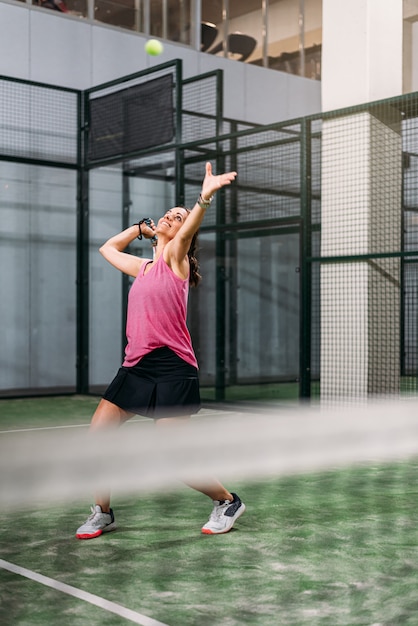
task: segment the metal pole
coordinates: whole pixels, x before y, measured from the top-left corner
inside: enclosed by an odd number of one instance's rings
[[[181,148],[182,140],[182,120],[183,98],[183,88],[182,67],[182,63],[180,59],[177,59],[175,69],[175,105],[176,127],[176,135],[175,139],[176,143],[175,150],[175,200],[176,204],[184,204],[185,185],[184,176],[184,153]]]
[[[215,350],[216,354],[215,359],[216,364],[215,381],[215,400],[219,402],[225,400],[226,370],[226,272],[226,243],[224,231],[220,231],[216,230],[215,252],[216,256],[216,276],[215,299],[216,304],[215,323],[215,331],[216,343]],[[216,131],[218,136],[220,136],[223,114],[223,75],[219,70],[217,76]],[[216,225],[225,224],[225,190],[220,190],[216,196]],[[216,171],[220,172],[224,171],[225,163],[225,159],[221,153],[222,147],[217,141],[216,147],[217,151],[216,166]]]
[[[300,68],[300,75],[305,77],[305,0],[299,0],[299,46]]]
[[[312,278],[312,264],[311,260],[312,252],[311,205],[312,186],[311,165],[311,121],[303,118],[301,122],[300,163],[301,240],[300,284],[301,288],[300,333],[300,382],[299,395],[301,399],[311,398],[311,300]]]
[[[189,42],[187,39],[187,32],[186,30],[189,23],[190,25],[190,19],[186,21],[186,9],[184,0],[179,0],[179,28],[180,32],[179,37],[180,42],[184,44],[188,44]]]
[[[88,126],[89,116],[88,95],[84,93],[83,97],[79,94],[78,101],[78,158],[77,187],[77,275],[76,280],[77,290],[77,328],[76,385],[77,393],[86,394],[89,390],[89,170],[86,166],[88,143]]]
[[[144,8],[143,21],[144,19],[143,26],[143,30],[144,34],[149,35],[150,33],[150,0],[144,0]]]
[[[191,44],[194,50],[201,51],[201,25],[202,21],[201,4],[201,0],[194,0],[191,5]]]
[[[90,20],[94,20],[95,12],[95,0],[88,0],[87,5],[87,16]]]
[[[123,163],[122,170],[122,204],[121,208],[122,214],[121,218],[122,224],[122,231],[129,227],[131,224],[131,207],[130,178],[126,171],[126,165]],[[121,357],[123,361],[126,344],[126,332],[127,310],[127,304],[130,285],[130,277],[123,273],[122,276],[122,317],[121,340]]]
[[[216,260],[216,278],[215,297],[216,305],[215,338],[216,362],[215,385],[215,400],[218,402],[225,400],[226,370],[226,348],[225,344],[226,338],[226,245],[224,230],[216,230],[216,236],[215,248]],[[216,225],[225,225],[225,190],[220,190],[216,196]],[[219,152],[216,161],[216,172],[224,171],[224,158]]]
[[[237,384],[238,378],[238,323],[239,325],[238,313],[238,231],[234,229],[229,238],[229,246],[228,251],[229,255],[228,272],[225,288],[228,292],[228,298],[229,306],[226,312],[229,317],[229,384],[233,385]],[[238,224],[238,187],[236,184],[231,186],[229,195],[230,205],[230,222],[234,224]],[[238,170],[238,160],[237,156],[238,142],[237,137],[230,139],[230,149],[231,151],[230,164],[230,170]],[[236,133],[238,129],[238,125],[235,121],[231,123],[231,132]]]
[[[229,21],[229,0],[223,0],[222,9],[222,15],[223,37],[223,56],[228,57],[229,48],[228,43]]]
[[[268,67],[268,5],[268,0],[262,0],[262,55],[263,67]]]
[[[137,32],[141,32],[141,0],[134,0],[134,6],[135,14],[134,18],[135,22],[135,31]]]
[[[168,39],[168,9],[167,0],[162,0],[162,38],[166,40]]]

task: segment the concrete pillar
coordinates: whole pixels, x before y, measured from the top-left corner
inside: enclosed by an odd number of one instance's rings
[[[322,75],[321,85],[322,93],[322,110],[326,111],[383,99],[402,94],[403,36],[403,19],[402,0],[323,0]]]
[[[325,119],[322,127],[321,256],[340,258],[321,264],[321,400],[337,397],[362,397],[398,392],[400,377],[400,262],[397,258],[371,258],[359,261],[341,261],[340,257],[398,252],[401,246],[402,152],[399,112],[387,104],[373,107],[366,111],[340,114]],[[395,0],[354,0],[348,4],[342,0],[323,0],[323,109],[328,110],[349,107],[402,94],[402,2]]]

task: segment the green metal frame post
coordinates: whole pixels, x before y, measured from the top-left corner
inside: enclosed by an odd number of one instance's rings
[[[312,255],[312,236],[311,213],[312,180],[311,165],[311,121],[305,117],[301,122],[300,151],[300,183],[301,195],[300,199],[301,209],[301,269],[300,276],[301,298],[300,323],[300,337],[299,341],[300,349],[300,374],[299,397],[304,400],[311,397],[311,309],[312,269],[311,259]]]
[[[228,281],[227,286],[229,294],[229,356],[228,360],[229,368],[229,376],[230,384],[236,384],[238,379],[238,370],[237,366],[238,352],[238,304],[237,300],[238,288],[238,231],[234,230],[228,237],[229,265]],[[238,195],[239,197],[238,185],[234,183],[229,190],[230,198],[230,222],[234,224],[238,224]],[[235,135],[230,141],[231,154],[230,161],[230,165],[231,171],[238,171],[238,166],[237,152],[238,146],[238,141]],[[231,122],[231,132],[235,134],[237,131],[237,122]]]
[[[185,201],[185,177],[184,154],[183,150],[181,149],[182,137],[183,96],[182,65],[181,60],[177,60],[175,67],[175,75],[176,79],[175,86],[175,110],[176,114],[175,129],[175,201],[177,205],[183,205]]]
[[[216,281],[215,295],[216,301],[216,316],[215,325],[216,347],[215,400],[218,402],[225,400],[225,383],[226,365],[225,361],[226,357],[225,343],[226,331],[226,269],[225,264],[226,248],[226,244],[224,228],[216,228],[216,235],[215,251],[216,257],[216,271],[215,269]],[[221,189],[216,195],[216,226],[225,225],[225,190]],[[216,171],[220,172],[224,171],[224,167],[225,159],[218,153],[216,161]]]
[[[215,375],[215,400],[218,402],[225,400],[226,369],[226,280],[227,280],[225,263],[226,249],[226,242],[224,228],[216,230],[215,255],[216,253],[216,283],[215,294],[216,308],[215,331],[216,340],[215,353],[216,370]],[[223,115],[223,74],[220,70],[217,74],[217,87],[216,92],[217,96],[216,105],[216,128],[217,138],[220,134]],[[225,190],[223,189],[216,194],[216,226],[225,225]],[[218,142],[216,144],[217,151],[216,166],[216,172],[223,172],[225,167],[225,158],[221,153],[221,149]]]
[[[77,394],[87,394],[89,390],[89,170],[85,167],[88,142],[88,94],[84,94],[84,99],[81,92],[78,97],[78,145],[77,196],[77,257],[76,280],[77,314],[77,333],[76,366],[77,370],[76,381]]]
[[[130,177],[125,168],[125,164],[123,164],[122,171],[122,200],[121,211],[122,231],[130,226],[131,218],[131,211],[130,209],[132,205],[130,187]],[[121,357],[123,361],[126,344],[126,328],[128,295],[130,286],[130,277],[126,274],[122,272],[122,319],[121,342]]]

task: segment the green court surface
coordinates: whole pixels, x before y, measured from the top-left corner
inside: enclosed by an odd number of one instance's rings
[[[245,481],[227,487],[238,492],[248,507],[230,534],[204,537],[199,530],[211,511],[211,504],[204,496],[182,486],[175,492],[112,499],[118,530],[93,540],[77,541],[73,534],[88,514],[90,502],[83,501],[16,511],[3,511],[0,535],[0,559],[107,600],[170,626],[373,626],[417,625],[418,621],[418,587],[417,461],[277,478],[257,483]],[[58,625],[63,626],[127,625],[133,621],[70,595],[0,568],[0,623],[4,626]],[[0,404],[1,422],[17,401],[21,407],[20,427],[45,427],[45,411],[54,414],[53,399],[38,400],[44,409],[35,412],[36,401],[28,399]],[[54,399],[60,411],[60,424],[87,423],[93,399]],[[7,433],[0,436],[0,446],[5,444]],[[70,407],[65,417],[64,404]]]
[[[99,397],[72,395],[71,396],[26,398],[12,399],[0,399],[0,431],[36,427],[88,424],[99,401]]]
[[[235,385],[225,387],[225,402],[232,402],[255,401],[261,402],[274,400],[283,401],[293,401],[298,399],[299,395],[299,384],[296,382],[284,382],[280,383],[274,383]],[[211,387],[201,387],[202,402],[210,402],[215,400],[215,388]]]

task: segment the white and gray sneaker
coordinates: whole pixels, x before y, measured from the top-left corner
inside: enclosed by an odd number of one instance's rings
[[[116,526],[112,509],[111,508],[109,513],[104,513],[99,505],[95,505],[94,507],[91,507],[91,514],[83,525],[77,529],[76,536],[79,539],[89,539],[97,537],[103,533],[115,530]]]
[[[233,499],[232,501],[227,500],[223,501],[213,501],[214,507],[207,523],[202,527],[201,532],[204,534],[219,534],[226,533],[231,530],[235,522],[244,512],[246,507],[237,494],[232,493]]]

